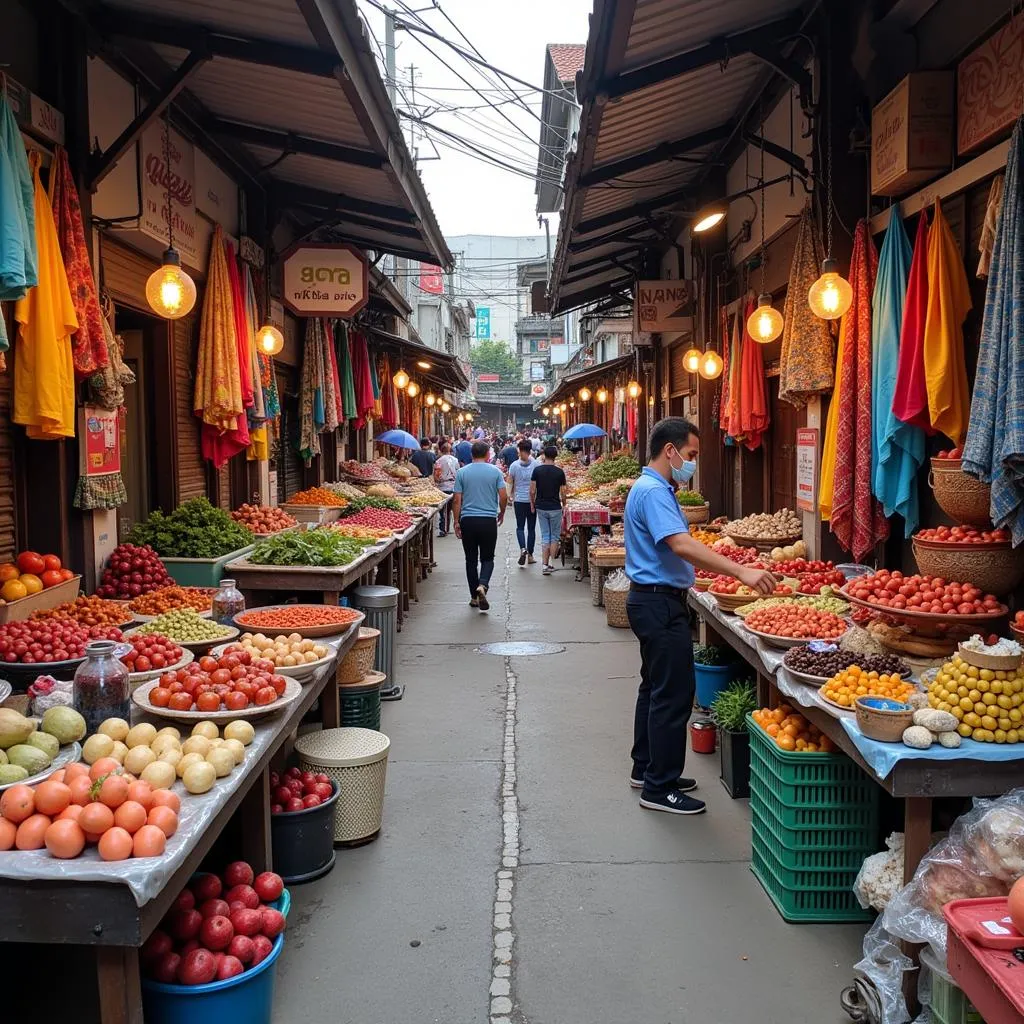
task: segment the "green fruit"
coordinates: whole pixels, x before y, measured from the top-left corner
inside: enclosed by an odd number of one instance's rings
[[[29,777],[28,771],[24,768],[17,765],[9,764],[2,764],[0,767],[0,785],[5,785],[19,782]]]
[[[60,743],[56,736],[46,732],[36,731],[27,738],[26,743],[39,749],[52,760],[59,753]]]
[[[10,765],[15,765],[24,768],[28,774],[32,775],[43,771],[50,765],[52,758],[39,748],[26,743],[16,745],[8,749],[7,754]]]
[[[85,736],[87,729],[84,717],[76,710],[67,706],[60,705],[49,708],[44,714],[41,725],[41,730],[54,736],[61,745],[81,740]]]
[[[12,709],[0,708],[0,748],[5,750],[17,744],[24,743],[28,736],[35,732],[35,725],[33,721],[23,716]]]
[[[8,764],[8,759],[5,751],[0,749],[0,766]]]

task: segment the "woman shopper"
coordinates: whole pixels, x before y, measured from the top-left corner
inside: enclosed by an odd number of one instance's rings
[[[456,475],[459,469],[459,462],[451,453],[450,444],[442,438],[439,448],[439,454],[433,468],[433,477],[436,485],[442,493],[449,495],[453,494]],[[452,510],[452,502],[446,502],[439,515],[439,537],[445,537],[450,529]]]
[[[508,497],[504,476],[497,467],[487,462],[489,446],[485,441],[475,441],[472,447],[472,463],[459,469],[454,482],[453,512],[456,536],[462,540],[466,561],[467,582],[470,590],[470,606],[485,611],[489,609],[487,594],[493,569],[498,527],[503,523]]]
[[[532,457],[532,448],[529,440],[521,440],[518,446],[518,458],[511,462],[508,468],[508,478],[511,488],[515,514],[517,539],[520,547],[519,566],[535,563],[534,552],[536,536],[536,512],[531,501],[531,484],[534,469],[537,465],[537,460]]]
[[[530,503],[538,518],[540,526],[543,562],[542,575],[548,576],[555,571],[552,563],[557,554],[560,540],[563,515],[566,505],[566,491],[567,483],[564,470],[555,463],[558,453],[556,445],[548,445],[544,450],[544,462],[534,467],[530,487]]]

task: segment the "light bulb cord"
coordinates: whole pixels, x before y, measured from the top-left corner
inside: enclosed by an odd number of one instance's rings
[[[826,106],[826,191],[827,202],[826,221],[827,258],[831,260],[833,255],[833,158],[832,135],[832,71],[831,26],[830,19],[826,16],[825,22],[826,38],[826,68],[825,72]]]
[[[170,156],[170,130],[169,117],[165,117],[164,123],[165,184],[167,204],[168,248],[173,251],[173,222]]]
[[[760,103],[760,170],[761,200],[759,216],[760,224],[760,267],[761,285],[760,294],[765,294],[765,274],[766,254],[765,231],[766,188],[765,183],[765,132],[763,103]]]

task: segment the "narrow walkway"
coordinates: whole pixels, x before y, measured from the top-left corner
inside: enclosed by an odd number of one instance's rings
[[[275,1021],[323,1024],[841,1024],[838,996],[859,956],[863,927],[784,925],[749,871],[749,814],[746,801],[731,801],[719,782],[717,757],[689,756],[686,769],[697,777],[710,813],[692,820],[642,810],[626,782],[638,654],[631,632],[610,628],[570,569],[542,579],[539,565],[519,569],[513,525],[507,521],[499,541],[489,615],[469,608],[460,544],[453,535],[436,543],[437,567],[397,642],[406,699],[384,706],[382,729],[392,738],[383,833],[378,842],[339,854],[335,871],[316,883],[294,888],[287,948],[278,968]],[[553,655],[508,658],[476,653],[480,644],[507,641],[547,641],[565,648]]]

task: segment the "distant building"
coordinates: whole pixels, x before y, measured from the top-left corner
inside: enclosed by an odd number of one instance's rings
[[[566,160],[575,147],[581,109],[576,101],[575,76],[583,68],[585,56],[585,44],[561,44],[551,43],[546,46],[543,85],[544,90],[541,111],[541,125],[536,189],[538,214],[561,211],[563,197],[562,188]]]

